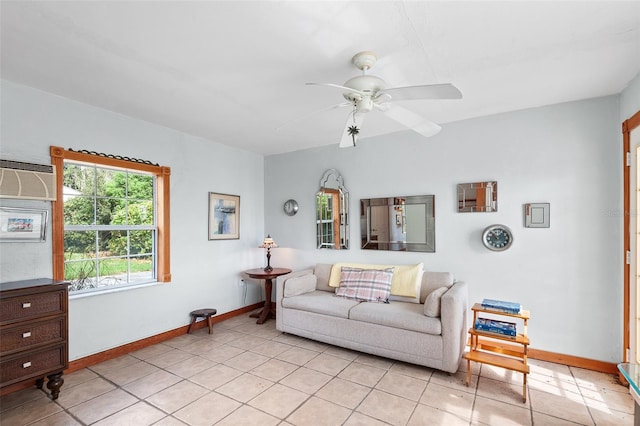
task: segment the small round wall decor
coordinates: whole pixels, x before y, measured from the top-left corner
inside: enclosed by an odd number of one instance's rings
[[[487,248],[493,251],[503,251],[509,248],[513,242],[513,234],[508,226],[497,224],[486,227],[482,235],[482,242]]]
[[[288,199],[284,204],[283,209],[286,214],[290,216],[291,216],[295,215],[298,211],[299,210],[299,206],[296,200],[292,199]]]

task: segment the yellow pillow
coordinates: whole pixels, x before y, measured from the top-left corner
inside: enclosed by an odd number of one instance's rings
[[[423,263],[419,263],[415,265],[378,265],[351,263],[337,263],[333,265],[329,279],[329,286],[334,287],[339,287],[340,282],[341,268],[346,267],[365,269],[384,269],[394,267],[391,290],[391,294],[397,296],[418,297],[423,271]]]

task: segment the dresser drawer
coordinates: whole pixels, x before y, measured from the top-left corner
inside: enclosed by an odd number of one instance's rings
[[[0,300],[0,324],[4,324],[20,320],[24,320],[36,318],[49,315],[62,314],[65,312],[67,294],[64,290],[11,297]]]
[[[56,343],[63,343],[66,339],[67,331],[66,316],[61,316],[57,318],[43,321],[33,321],[13,326],[3,328],[0,334],[0,354],[4,356],[15,351],[28,349],[35,346],[39,346]]]
[[[3,357],[0,363],[0,385],[5,386],[27,379],[37,377],[41,377],[66,368],[66,345],[65,343],[51,347],[47,347],[39,350],[28,351],[11,356]]]

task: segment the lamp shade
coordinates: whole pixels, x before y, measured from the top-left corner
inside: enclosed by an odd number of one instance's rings
[[[261,245],[259,245],[259,248],[277,248],[278,246],[271,236],[269,235],[267,235]]]

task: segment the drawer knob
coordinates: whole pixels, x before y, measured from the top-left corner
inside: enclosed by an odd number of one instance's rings
[[[22,367],[26,369],[27,368],[31,367],[31,362],[25,362],[27,363],[23,363]]]
[[[24,332],[22,335],[23,338],[26,338],[31,337],[31,333],[29,330],[28,332]]]
[[[31,302],[26,302],[22,303],[22,308],[30,308],[31,306]]]

